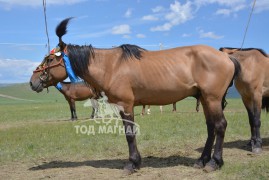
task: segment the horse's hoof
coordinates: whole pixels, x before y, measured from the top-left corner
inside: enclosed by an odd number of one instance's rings
[[[202,157],[198,159],[195,163],[193,167],[199,169],[204,168],[206,164],[206,163],[210,161],[211,157],[209,157],[205,156],[205,157],[202,158]]]
[[[221,165],[217,164],[217,162],[213,159],[211,159],[205,166],[203,170],[204,172],[209,173],[217,170],[220,169]]]
[[[262,152],[262,140],[260,139],[255,139],[257,140],[252,140],[250,141],[251,149],[252,153],[257,154],[263,153]]]
[[[129,163],[124,167],[123,174],[124,175],[130,175],[134,173],[135,172],[136,172],[134,165],[135,164]]]
[[[262,153],[262,148],[252,148],[252,153],[257,154],[258,154]]]
[[[201,169],[205,167],[204,166],[203,161],[199,159],[200,160],[197,160],[193,166],[193,167],[197,169]]]

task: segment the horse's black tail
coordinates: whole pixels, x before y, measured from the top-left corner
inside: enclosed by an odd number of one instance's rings
[[[233,82],[236,77],[238,77],[238,76],[241,71],[241,66],[237,59],[235,57],[231,56],[229,56],[230,60],[234,63],[235,69],[233,78],[229,86],[230,88],[233,84]]]
[[[269,110],[269,97],[262,97],[262,109],[265,110],[268,114]]]
[[[238,77],[238,76],[241,71],[241,66],[237,59],[235,57],[231,56],[229,56],[230,60],[233,62],[235,69],[233,77],[224,95],[222,99],[222,109],[224,110],[227,104],[228,104],[225,98],[226,98],[227,93],[229,88],[232,87],[234,79]],[[269,107],[269,98],[268,100],[268,109]]]

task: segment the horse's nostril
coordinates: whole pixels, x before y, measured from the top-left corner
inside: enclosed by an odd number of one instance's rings
[[[32,82],[30,81],[29,83],[32,88]]]

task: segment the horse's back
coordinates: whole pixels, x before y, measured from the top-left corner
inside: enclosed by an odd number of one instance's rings
[[[143,52],[143,57],[139,60],[130,61],[130,64],[125,64],[124,69],[126,73],[125,79],[128,79],[136,98],[143,104],[155,104],[154,99],[158,102],[166,104],[175,102],[189,96],[196,96],[199,91],[203,91],[204,94],[222,98],[232,79],[234,72],[234,65],[227,55],[208,46],[200,45],[195,46],[190,46],[182,47],[159,51],[155,51]],[[162,102],[158,100],[162,98]]]

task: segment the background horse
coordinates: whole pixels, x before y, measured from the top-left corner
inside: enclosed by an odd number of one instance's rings
[[[268,113],[269,107],[269,58],[267,54],[261,49],[249,48],[242,49],[236,48],[220,48],[221,51],[225,52],[234,57],[238,60],[241,65],[242,70],[239,75],[235,80],[235,86],[241,96],[243,102],[246,108],[248,113],[249,121],[251,132],[251,145],[253,153],[260,153],[262,150],[262,140],[260,136],[260,129],[261,123],[260,118],[261,112],[261,108],[265,108]]]
[[[63,81],[67,75],[62,62],[65,55],[69,57],[73,69],[76,75],[83,79],[93,87],[98,92],[105,92],[108,98],[108,101],[122,107],[120,112],[125,128],[126,137],[129,149],[129,162],[123,169],[128,173],[132,173],[141,166],[141,157],[136,144],[136,134],[126,130],[130,129],[134,129],[134,106],[143,105],[164,105],[171,104],[190,96],[194,96],[199,98],[203,107],[206,120],[208,135],[202,155],[195,164],[195,167],[202,168],[206,171],[212,171],[220,168],[223,164],[223,144],[227,123],[223,113],[224,99],[229,86],[237,72],[239,65],[235,60],[231,60],[228,55],[208,46],[201,45],[175,48],[158,51],[149,51],[134,45],[122,45],[118,47],[109,49],[98,49],[91,46],[66,45],[62,40],[62,36],[67,33],[66,28],[70,18],[61,22],[56,29],[56,33],[59,38],[59,46],[62,52],[62,56],[51,55],[46,62],[48,69],[47,73],[49,77],[45,81],[40,78],[32,78],[30,82],[32,89],[37,91],[56,81]],[[215,137],[216,141],[213,156],[211,156]]]
[[[59,80],[55,77],[49,76],[51,70],[53,74],[55,70],[53,67],[55,67],[59,66],[64,67],[64,64],[62,60],[56,64],[52,65],[51,66],[48,62],[52,61],[53,58],[57,52],[51,51],[51,53],[44,58],[42,62],[36,69],[33,73],[30,79],[30,83],[31,82],[35,79],[39,81],[44,85],[47,87],[51,86],[55,86],[65,97],[69,104],[71,113],[71,118],[72,120],[77,119],[75,104],[75,101],[81,101],[90,98],[93,105],[97,106],[96,102],[91,98],[95,98],[99,97],[95,94],[94,90],[87,84],[85,83],[63,83],[62,81],[67,78],[67,74],[65,68],[61,68],[56,72],[62,75],[63,73],[65,77],[66,78]],[[32,85],[32,89],[37,92],[41,92],[43,90],[43,86],[33,87]],[[91,119],[97,109],[93,107],[93,111],[91,117]],[[61,89],[57,88],[58,85],[62,86]],[[50,82],[47,85],[46,82]]]
[[[91,99],[92,104],[95,101],[91,98],[95,98],[95,95],[89,85],[83,82],[76,83],[64,82],[59,82],[60,84],[60,86],[57,84],[56,88],[63,94],[65,98],[68,102],[70,108],[71,116],[71,120],[76,120],[77,118],[76,110],[75,101],[82,101],[87,99]],[[95,113],[97,110],[93,104],[92,109],[92,113],[90,117],[90,118],[94,118]]]
[[[145,111],[146,105],[143,105],[141,115],[144,115],[145,113]],[[176,112],[176,103],[173,103],[173,107],[172,112]],[[148,114],[152,113],[150,111],[150,105],[148,105],[147,114]],[[161,105],[160,108],[161,114],[163,110],[162,106]]]

